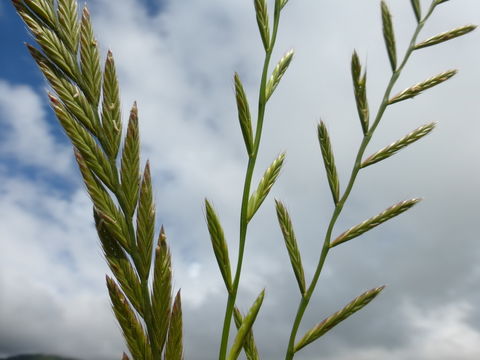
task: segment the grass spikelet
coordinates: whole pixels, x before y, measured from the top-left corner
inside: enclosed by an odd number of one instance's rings
[[[74,77],[78,74],[77,69],[77,65],[72,53],[69,50],[66,45],[61,38],[59,38],[56,32],[43,26],[38,26],[36,36],[37,34],[37,40],[46,54],[56,62],[58,66],[62,68],[69,76]]]
[[[224,233],[217,215],[214,209],[208,200],[205,198],[205,210],[207,223],[212,245],[217,262],[226,287],[229,293],[232,291],[232,283],[230,263],[227,244],[225,238]]]
[[[102,123],[103,133],[106,135],[101,140],[109,157],[113,159],[117,156],[120,144],[122,127],[121,122],[119,88],[113,56],[111,51],[108,51],[103,76],[103,92],[102,115]]]
[[[422,92],[428,89],[438,85],[449,79],[457,74],[457,70],[449,70],[444,72],[430,78],[407,89],[396,95],[388,101],[388,105],[405,100],[410,99],[418,95]]]
[[[266,85],[265,96],[267,102],[275,90],[287,69],[290,64],[294,54],[294,50],[290,50],[282,57],[274,69],[270,78]]]
[[[94,36],[88,8],[85,6],[82,12],[80,38],[80,63],[83,82],[87,97],[88,97],[92,105],[96,108],[98,107],[100,97],[102,77],[100,63],[100,59],[97,42]]]
[[[277,216],[279,223],[285,242],[292,266],[300,291],[303,296],[306,291],[306,285],[304,271],[301,258],[300,252],[297,243],[296,238],[290,216],[286,208],[282,202],[276,200],[276,210]]]
[[[148,346],[148,342],[141,324],[135,315],[127,300],[113,279],[107,276],[106,277],[107,286],[112,304],[112,307],[122,329],[127,346],[134,359],[139,359],[152,360],[151,348]]]
[[[325,319],[310,330],[309,330],[295,346],[294,352],[296,352],[322,336],[334,327],[364,307],[374,299],[386,286],[381,286],[367,291],[354,299],[342,309]]]
[[[140,279],[138,277],[121,245],[109,230],[105,221],[95,209],[94,211],[94,216],[95,224],[105,257],[110,268],[115,277],[118,281],[122,290],[132,305],[139,314],[143,316],[144,312],[142,304],[142,299]]]
[[[24,0],[24,2],[45,24],[52,29],[56,29],[56,17],[54,9],[53,2],[46,0]]]
[[[139,194],[140,180],[140,143],[138,123],[138,113],[137,104],[134,103],[131,110],[124,145],[122,150],[120,176],[121,182],[121,192],[123,195],[123,206],[128,216],[132,217],[136,208]]]
[[[420,23],[421,19],[421,7],[420,0],[411,0],[411,4],[414,12],[417,23]]]
[[[149,162],[147,161],[143,174],[143,177],[140,189],[137,212],[136,236],[137,242],[137,249],[139,256],[139,262],[137,269],[140,277],[143,281],[147,281],[150,271],[151,260],[153,248],[155,217],[155,209],[153,201],[152,187]]]
[[[240,79],[239,75],[235,72],[234,78],[236,99],[239,121],[242,133],[247,151],[249,157],[252,156],[254,147],[253,134],[250,111],[248,102],[247,97]]]
[[[81,83],[79,75],[79,69],[76,60],[76,53],[71,53],[65,44],[54,31],[40,24],[36,23],[35,28],[32,24],[28,24],[38,43],[46,55],[64,72],[77,83]]]
[[[182,319],[181,296],[179,290],[175,298],[172,310],[167,342],[165,356],[165,360],[183,360],[183,341]]]
[[[383,29],[383,34],[388,55],[392,70],[393,71],[397,70],[397,62],[396,45],[393,27],[391,14],[386,2],[383,0],[381,2],[381,9]]]
[[[153,287],[152,300],[152,310],[154,322],[155,333],[155,337],[160,354],[166,341],[171,314],[172,296],[172,278],[171,259],[166,240],[166,235],[162,226],[158,239],[158,242],[155,251],[155,253]]]
[[[281,1],[280,10],[284,8],[282,7],[286,7],[285,6],[288,2],[290,0],[283,0]]]
[[[35,20],[31,20],[28,16],[23,16],[23,19],[34,35],[38,43],[46,55],[55,65],[57,67],[76,82],[79,83],[78,70],[78,66],[73,55],[68,52],[68,50],[58,37],[55,32],[39,24]]]
[[[406,211],[419,202],[422,199],[416,198],[404,201],[403,201],[392,206],[388,208],[379,214],[373,217],[368,219],[344,232],[340,235],[330,244],[330,249],[340,244],[359,236],[368,231],[392,218],[397,216]]]
[[[478,27],[475,25],[465,25],[437,35],[427,39],[415,45],[414,49],[416,50],[427,47],[439,44],[453,39],[467,34],[475,30]]]
[[[19,16],[20,16],[27,27],[34,36],[40,35],[42,32],[43,24],[39,20],[35,14],[35,9],[26,7],[23,1],[19,0],[13,0],[12,2]]]
[[[76,0],[58,0],[57,14],[58,24],[58,32],[60,35],[62,40],[67,46],[72,53],[76,53],[78,49],[79,43],[80,27],[78,21],[78,6]]]
[[[75,155],[80,171],[88,192],[93,203],[97,215],[101,217],[105,222],[105,226],[120,244],[123,248],[130,252],[131,249],[131,244],[125,235],[126,234],[125,229],[127,228],[124,218],[101,183],[94,175],[89,168],[85,160],[79,151],[75,148]]]
[[[57,94],[70,114],[74,116],[76,120],[82,124],[92,135],[96,135],[98,127],[97,117],[92,107],[83,93],[77,86],[68,81],[64,74],[56,69],[56,66],[52,63],[40,52],[32,46],[27,43],[27,47],[31,54],[34,58],[45,77],[53,89]]]
[[[367,98],[366,93],[366,70],[362,75],[362,70],[361,66],[360,61],[356,52],[354,51],[351,62],[351,71],[353,83],[355,99],[358,113],[362,128],[363,134],[366,135],[368,131],[369,123],[369,110]]]
[[[50,95],[50,100],[53,108],[62,126],[71,140],[76,149],[79,151],[90,169],[113,191],[116,187],[116,176],[113,172],[110,164],[105,157],[103,152],[89,133],[73,119],[59,100],[52,95]]]
[[[409,145],[419,140],[430,133],[435,127],[435,123],[431,123],[419,127],[395,142],[371,155],[366,159],[362,162],[361,167],[364,168],[375,163],[385,159],[393,155],[400,150]]]
[[[256,15],[257,22],[262,41],[265,51],[268,51],[270,46],[270,36],[269,19],[266,0],[254,0],[254,4]]]
[[[263,289],[257,298],[244,318],[235,338],[232,346],[227,358],[227,360],[235,360],[237,359],[244,344],[248,336],[251,331],[253,324],[256,318],[264,299],[265,291]]]
[[[259,183],[257,188],[251,195],[248,202],[247,220],[250,221],[267,196],[271,188],[274,184],[279,175],[282,166],[285,158],[285,153],[281,153],[272,163],[269,167],[265,172],[262,178]]]
[[[336,204],[338,203],[340,195],[339,194],[339,179],[338,177],[333,153],[330,140],[327,129],[323,121],[321,121],[317,128],[318,137],[325,168],[326,169],[327,177],[331,191],[334,202]]]
[[[252,328],[250,329],[245,338],[243,347],[247,360],[260,360],[257,347],[255,343],[254,337]],[[236,306],[234,312],[234,320],[238,331],[243,323],[243,316],[240,311]]]

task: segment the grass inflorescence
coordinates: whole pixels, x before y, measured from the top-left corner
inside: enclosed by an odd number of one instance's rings
[[[40,48],[27,44],[27,48],[53,90],[48,95],[51,106],[72,144],[81,175],[93,204],[93,214],[97,231],[106,260],[113,276],[107,276],[106,281],[114,313],[120,326],[130,355],[123,353],[123,360],[183,360],[182,309],[180,292],[172,293],[172,262],[164,228],[157,229],[150,164],[147,160],[143,166],[140,157],[139,115],[136,102],[132,105],[125,134],[123,130],[118,81],[113,54],[109,50],[102,65],[87,6],[79,12],[77,0],[11,0]],[[351,72],[354,97],[363,136],[349,177],[342,188],[326,123],[322,120],[317,127],[318,141],[334,206],[313,278],[307,281],[291,217],[283,201],[275,200],[277,217],[300,293],[300,299],[284,358],[290,360],[300,351],[372,301],[385,287],[381,286],[364,292],[342,308],[316,325],[299,338],[297,333],[330,250],[361,235],[408,210],[421,200],[416,198],[400,202],[333,237],[335,226],[361,170],[388,158],[427,135],[434,129],[435,123],[423,125],[368,157],[364,153],[388,107],[414,97],[454,76],[457,70],[448,70],[392,95],[392,91],[409,58],[417,51],[464,35],[476,29],[474,25],[462,26],[421,41],[417,39],[422,29],[437,7],[449,0],[433,0],[425,12],[419,0],[410,0],[417,25],[403,57],[398,54],[392,15],[386,1],[380,0],[380,9],[386,53],[392,72],[375,116],[369,108],[366,71],[355,50],[351,59]],[[243,349],[248,360],[260,359],[253,332],[253,326],[264,300],[265,290],[261,291],[245,315],[236,307],[249,224],[265,201],[281,172],[287,154],[280,153],[264,172],[257,186],[252,183],[260,147],[267,104],[293,61],[294,53],[291,49],[272,66],[272,56],[282,15],[289,0],[275,0],[272,11],[265,0],[254,0],[254,9],[264,54],[256,113],[252,110],[239,73],[234,73],[234,86],[240,127],[245,145],[247,164],[244,182],[239,223],[238,256],[232,269],[227,241],[220,219],[211,201],[205,199],[205,217],[213,249],[228,296],[220,341],[218,360],[236,360]],[[232,318],[238,330],[230,340]]]
[[[362,66],[356,51],[353,52],[351,63],[351,72],[357,109],[363,134],[363,139],[359,147],[349,179],[343,193],[339,194],[339,180],[335,168],[333,154],[326,127],[323,121],[318,125],[318,134],[328,180],[333,197],[334,207],[324,239],[323,245],[313,277],[306,291],[302,292],[286,352],[285,359],[291,360],[300,349],[321,336],[352,313],[352,307],[358,310],[372,300],[383,290],[383,286],[367,291],[342,309],[308,331],[301,339],[297,341],[297,333],[319,278],[327,257],[331,249],[363,234],[384,222],[408,210],[421,200],[416,198],[403,201],[391,206],[382,212],[352,227],[333,238],[334,228],[361,170],[371,165],[388,158],[397,152],[427,135],[433,130],[435,123],[423,125],[390,145],[364,159],[365,151],[387,108],[398,102],[413,98],[425,90],[438,85],[454,76],[457,70],[448,70],[410,87],[393,96],[391,94],[394,86],[408,61],[414,52],[425,47],[438,44],[473,31],[477,26],[468,25],[443,33],[421,42],[417,40],[422,29],[437,7],[446,1],[433,0],[423,15],[420,0],[410,0],[417,23],[409,44],[402,58],[398,57],[396,40],[392,16],[386,1],[381,0],[380,9],[385,47],[392,73],[373,121],[369,121],[371,112],[368,106],[366,86],[366,72],[362,72]],[[285,220],[279,216],[279,222],[282,229],[285,225]],[[356,303],[364,304],[357,309]]]

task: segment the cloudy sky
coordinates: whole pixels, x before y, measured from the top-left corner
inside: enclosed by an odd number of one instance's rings
[[[299,353],[298,360],[411,360],[476,360],[480,359],[480,247],[478,234],[480,191],[480,32],[459,39],[415,53],[395,88],[395,92],[450,68],[461,69],[457,77],[414,99],[389,108],[367,151],[372,153],[423,124],[436,120],[439,126],[430,136],[386,161],[362,171],[335,229],[337,234],[397,202],[414,196],[425,200],[409,212],[376,229],[331,251],[323,274],[300,329],[302,333],[367,289],[387,283],[388,287],[372,304]],[[118,66],[124,115],[135,99],[139,105],[143,160],[151,159],[159,223],[164,223],[173,253],[175,287],[183,290],[186,359],[204,360],[216,358],[226,296],[211,248],[202,210],[204,196],[214,202],[227,235],[232,259],[236,258],[240,199],[246,161],[241,133],[237,122],[232,81],[234,70],[240,73],[254,109],[263,55],[251,0],[120,0],[89,0],[89,5],[102,52],[112,48]],[[30,38],[7,0],[0,2],[0,36],[3,49],[0,58],[0,356],[34,352],[55,353],[86,359],[118,359],[125,348],[107,299],[104,274],[108,273],[92,223],[91,206],[80,181],[70,146],[47,105],[44,82],[22,44]],[[345,187],[362,134],[354,105],[349,68],[350,55],[355,47],[368,69],[368,91],[371,110],[374,114],[391,72],[383,43],[378,0],[291,0],[283,13],[274,59],[293,47],[297,55],[268,106],[255,182],[280,151],[287,151],[287,160],[280,178],[250,227],[238,304],[245,311],[262,288],[266,287],[266,298],[254,330],[263,360],[282,359],[299,298],[299,294],[274,213],[273,198],[279,198],[287,204],[295,226],[308,280],[313,274],[332,204],[314,128],[321,117],[327,124],[335,152],[341,185]],[[479,0],[452,0],[439,7],[419,38],[425,38],[468,23],[480,23]],[[404,52],[416,22],[409,1],[390,1],[400,55]]]

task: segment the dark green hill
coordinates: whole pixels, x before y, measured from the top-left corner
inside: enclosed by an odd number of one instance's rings
[[[8,357],[0,360],[73,360],[75,359],[51,355],[31,354],[33,355],[20,355]]]

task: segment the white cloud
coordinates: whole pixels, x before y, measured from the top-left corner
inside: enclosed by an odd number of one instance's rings
[[[58,174],[65,175],[71,170],[72,161],[70,148],[56,141],[52,132],[51,125],[47,122],[45,107],[39,96],[31,87],[23,85],[12,85],[0,79],[0,125],[3,129],[1,136],[0,153],[4,156],[8,156],[21,165],[39,167]]]

